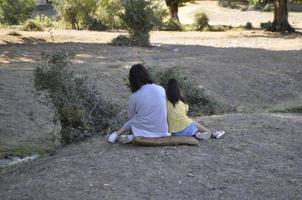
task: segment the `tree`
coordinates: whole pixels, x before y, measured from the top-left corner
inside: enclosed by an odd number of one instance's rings
[[[129,32],[131,40],[133,41],[134,45],[141,46],[148,46],[149,44],[149,37],[150,37],[149,33],[152,29],[154,25],[154,21],[156,20],[153,9],[152,10],[152,5],[150,1],[142,0],[124,0],[123,2],[123,6],[125,10],[124,13],[121,17]]]
[[[165,0],[167,7],[168,5],[170,16],[172,19],[177,21],[178,22],[179,22],[178,11],[178,9],[179,7],[184,5],[184,3],[188,2],[192,2],[195,0]]]
[[[119,29],[123,28],[122,20],[120,18],[121,13],[122,15],[123,10],[122,1],[120,0],[98,0],[98,3],[96,13],[96,18],[100,20],[110,29]]]
[[[72,29],[85,29],[89,28],[89,27],[93,21],[92,22],[92,17],[96,9],[97,0],[53,0],[53,4],[61,17],[63,18],[63,20],[71,25]]]
[[[11,25],[20,24],[24,22],[26,20],[31,17],[31,12],[34,10],[35,6],[35,1],[33,0],[0,0],[0,21],[3,23]]]
[[[273,2],[274,10],[274,17],[273,22],[271,26],[268,30],[268,31],[285,33],[286,32],[290,33],[295,32],[294,28],[292,28],[288,21],[288,0],[276,0]]]

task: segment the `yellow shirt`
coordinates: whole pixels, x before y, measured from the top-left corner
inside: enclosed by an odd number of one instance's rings
[[[188,117],[187,114],[189,107],[188,105],[179,100],[179,102],[175,104],[175,108],[173,105],[170,101],[167,101],[167,107],[168,119],[169,131],[170,133],[174,133],[182,130],[189,126],[189,125],[194,121]]]

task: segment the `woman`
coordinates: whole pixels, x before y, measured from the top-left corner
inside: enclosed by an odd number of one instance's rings
[[[129,98],[128,115],[129,121],[125,123],[123,127],[119,130],[110,134],[108,138],[108,142],[115,143],[120,136],[121,136],[119,140],[123,143],[127,143],[131,142],[134,138],[139,136],[152,138],[157,137],[164,137],[172,135],[168,131],[167,117],[166,100],[165,90],[160,86],[154,84],[147,70],[142,64],[137,64],[132,66],[130,70],[129,75],[130,88],[132,93]],[[132,135],[121,135],[125,133],[131,129]]]

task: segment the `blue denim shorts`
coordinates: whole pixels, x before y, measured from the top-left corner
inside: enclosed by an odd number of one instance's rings
[[[177,132],[173,133],[174,136],[194,136],[198,131],[198,129],[194,123],[194,122],[189,125],[189,126],[182,130]]]

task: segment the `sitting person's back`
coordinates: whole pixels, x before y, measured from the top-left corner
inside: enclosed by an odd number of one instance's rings
[[[174,133],[182,130],[189,126],[189,125],[194,121],[187,116],[188,109],[189,111],[189,106],[180,100],[176,103],[173,105],[168,99],[167,103],[168,119],[169,128],[169,132]]]
[[[173,79],[170,79],[168,83],[167,90],[167,102],[168,118],[169,130],[173,135],[178,136],[193,136],[199,139],[209,139],[211,136],[210,130],[209,130],[197,123],[190,119],[187,114],[189,109],[188,105],[184,103],[185,101],[182,95],[182,90],[181,92],[180,86],[177,80]]]
[[[165,91],[162,87],[155,84],[145,84],[138,90],[130,96],[129,101],[129,108],[128,112],[129,122],[123,127],[131,127],[134,136],[147,136],[151,137],[162,136],[167,136],[168,130],[167,119],[166,98]]]
[[[127,121],[121,129],[109,135],[108,141],[112,143],[116,142],[118,137],[122,143],[126,143],[131,142],[134,138],[139,136],[146,137],[164,137],[172,135],[168,131],[167,116],[166,99],[165,90],[160,86],[154,84],[146,68],[142,64],[138,64],[131,67],[129,74],[129,78],[130,88],[133,94],[129,97],[128,116],[129,120]],[[126,137],[119,137],[129,131],[133,134],[129,135],[123,135]]]

